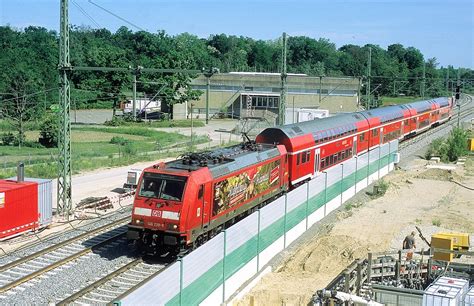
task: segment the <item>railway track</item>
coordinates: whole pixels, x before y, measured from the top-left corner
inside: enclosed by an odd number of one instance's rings
[[[86,305],[107,304],[113,302],[120,296],[135,289],[149,279],[160,273],[166,265],[164,264],[152,264],[144,262],[141,258],[132,261],[111,273],[75,293],[69,297],[59,302],[58,305]]]
[[[63,266],[65,267],[69,262],[86,256],[96,248],[100,248],[117,240],[125,238],[126,230],[126,225],[129,221],[129,217],[125,217],[114,222],[100,227],[93,230],[51,246],[32,254],[11,262],[0,267],[0,297],[4,294],[13,294],[16,289],[21,290],[26,290],[21,285],[30,281],[37,280],[50,271]]]
[[[461,113],[457,110],[453,115],[450,121],[430,129],[425,132],[415,136],[400,143],[399,149],[402,150],[410,146],[415,143],[417,143],[420,139],[428,137],[436,134],[445,129],[449,127],[457,124],[458,118],[462,120],[474,114],[474,108],[472,104],[472,98],[469,96],[467,96],[469,101],[464,103],[461,108]]]

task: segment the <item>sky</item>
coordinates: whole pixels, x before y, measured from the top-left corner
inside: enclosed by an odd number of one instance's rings
[[[379,45],[384,48],[393,43],[399,43],[417,48],[428,58],[436,57],[441,66],[452,65],[456,67],[474,68],[474,0],[334,0],[330,1],[310,0],[125,0],[92,0],[92,1],[141,28],[151,32],[163,30],[172,35],[187,32],[202,37],[220,33],[263,39],[276,39],[285,31],[291,36],[308,36],[314,38],[326,38],[340,47],[345,44],[365,45],[369,43]],[[9,25],[19,29],[32,25],[58,30],[59,26],[59,0],[0,0],[0,25]],[[134,30],[137,29],[94,5],[88,0],[69,0],[70,14],[70,23],[76,25],[85,25],[95,28],[99,25],[113,31],[124,25]],[[76,4],[80,6],[92,19],[83,14]]]

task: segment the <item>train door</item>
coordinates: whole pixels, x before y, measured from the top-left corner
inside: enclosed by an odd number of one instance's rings
[[[377,145],[378,133],[378,127],[377,129],[376,127],[371,130],[370,131],[369,145],[369,149]]]
[[[353,138],[353,142],[352,155],[355,156],[357,155],[357,144],[358,136],[354,136]]]
[[[210,217],[212,213],[212,206],[211,208],[212,200],[214,195],[213,190],[210,183],[203,185],[201,185],[198,194],[198,199],[201,194],[203,195],[202,196],[200,200],[202,204],[202,225],[203,227],[207,227],[210,220]],[[202,194],[201,192],[202,189]]]
[[[321,163],[320,158],[320,148],[316,148],[318,149],[315,149],[314,168],[314,174],[317,175],[321,171],[320,166]]]

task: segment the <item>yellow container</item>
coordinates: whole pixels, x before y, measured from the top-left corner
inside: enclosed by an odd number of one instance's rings
[[[453,241],[450,237],[446,237],[434,235],[431,238],[431,248],[436,249],[441,249],[451,251],[453,250]],[[437,251],[434,251],[433,255],[433,259],[436,260],[448,261],[450,262],[454,258],[454,254],[441,252]]]
[[[465,233],[437,233],[432,236],[433,239],[433,237],[440,238],[447,238],[452,240],[453,242],[453,249],[458,251],[465,250],[469,250],[470,243],[469,242],[469,234]]]
[[[470,138],[468,141],[468,148],[470,151],[474,151],[474,138]]]

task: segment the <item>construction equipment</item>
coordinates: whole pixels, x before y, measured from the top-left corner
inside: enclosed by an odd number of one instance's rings
[[[466,233],[438,233],[431,236],[431,248],[434,249],[433,255],[433,259],[437,260],[450,261],[455,257],[453,253],[442,252],[442,250],[452,251],[465,252],[469,250],[469,235]]]
[[[415,227],[417,230],[419,234],[419,236],[427,245],[431,247],[431,245],[429,241],[425,238],[420,229],[418,226],[415,226]]]

